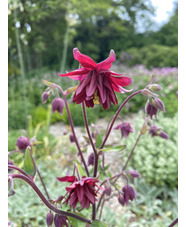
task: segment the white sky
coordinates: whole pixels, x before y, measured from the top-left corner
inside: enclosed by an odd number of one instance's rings
[[[150,0],[155,8],[156,8],[155,14],[156,16],[152,18],[156,19],[154,20],[159,23],[166,22],[169,17],[169,14],[170,16],[174,8],[174,4],[175,0]]]

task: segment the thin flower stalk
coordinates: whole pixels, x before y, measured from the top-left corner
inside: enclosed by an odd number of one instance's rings
[[[53,85],[58,88],[60,91],[63,97],[65,104],[65,105],[67,112],[69,120],[69,122],[71,126],[71,130],[74,137],[75,142],[78,149],[79,153],[81,157],[81,159],[85,168],[87,175],[88,176],[90,176],[89,171],[87,166],[82,152],[78,141],[76,136],[73,123],[72,119],[68,106],[67,102],[66,97],[62,89],[59,85],[55,84]]]

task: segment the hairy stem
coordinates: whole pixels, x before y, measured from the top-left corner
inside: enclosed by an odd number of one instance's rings
[[[34,190],[43,202],[48,208],[56,213],[66,216],[72,217],[85,222],[90,223],[91,223],[91,220],[87,219],[72,213],[64,211],[58,209],[49,202],[42,193],[33,181],[29,178],[24,175],[18,174],[10,174],[9,176],[13,178],[16,178],[21,179],[28,183]]]
[[[76,144],[78,150],[81,157],[81,159],[85,168],[87,175],[87,176],[91,176],[89,174],[88,168],[87,166],[82,152],[78,141],[76,136],[73,123],[72,119],[68,106],[67,102],[66,97],[62,89],[59,85],[55,84],[53,85],[58,88],[60,91],[63,97],[65,104],[65,105],[67,112],[69,120],[69,121],[71,128],[72,133]]]

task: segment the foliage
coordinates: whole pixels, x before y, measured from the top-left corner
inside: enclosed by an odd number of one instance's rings
[[[158,120],[154,121],[153,125],[154,124],[162,128],[162,130],[166,132],[169,136],[169,140],[164,140],[163,138],[156,136],[152,138],[150,134],[146,133],[146,135],[142,136],[136,148],[135,153],[132,157],[130,164],[131,167],[139,171],[148,183],[159,186],[169,185],[171,187],[177,187],[178,183],[178,159],[177,146],[178,140],[177,135],[178,133],[177,114],[172,118],[163,117],[161,113],[159,113]],[[136,132],[136,136],[130,136],[126,142],[127,148],[127,153],[125,152],[124,161],[126,158],[126,156],[130,151],[134,145],[139,130],[143,123],[141,114],[140,113],[137,119],[134,124]]]
[[[142,64],[148,67],[148,68],[155,67],[163,67],[167,66],[174,67],[178,65],[178,50],[177,46],[173,46],[173,47],[166,46],[154,44],[140,48],[136,48],[134,47],[132,48],[127,50],[127,52],[130,56],[131,54],[131,60],[129,61],[129,65],[132,66],[138,64]]]

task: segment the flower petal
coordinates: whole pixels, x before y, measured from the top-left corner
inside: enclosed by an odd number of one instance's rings
[[[58,177],[57,178],[58,181],[63,182],[73,182],[77,179],[76,178],[73,174],[72,176]]]
[[[97,80],[97,75],[96,71],[93,71],[92,74],[90,83],[86,86],[86,95],[88,96],[92,96],[94,93],[97,87],[97,83],[96,78]]]
[[[132,78],[126,77],[113,77],[111,76],[109,77],[113,84],[114,82],[115,85],[119,85],[123,87],[126,86],[130,85],[133,81]]]
[[[92,72],[90,71],[84,80],[81,81],[76,91],[76,95],[77,95],[82,92],[82,91],[90,81],[91,79]]]
[[[75,77],[79,77],[78,76],[87,74],[90,70],[89,70],[85,68],[80,68],[78,69],[73,71],[65,74],[62,74],[58,73],[59,76],[64,77],[71,77],[71,76],[75,78]]]
[[[81,186],[80,185],[77,189],[77,194],[79,203],[80,202],[82,202],[84,195],[84,188]]]
[[[97,65],[89,56],[79,53],[81,52],[77,49],[79,48],[74,48],[73,51],[74,58],[79,61],[80,64],[84,67],[90,69],[95,69]]]
[[[98,70],[105,69],[110,69],[112,62],[116,61],[115,60],[115,54],[114,50],[111,50],[108,58],[105,60],[97,64],[98,68]]]

